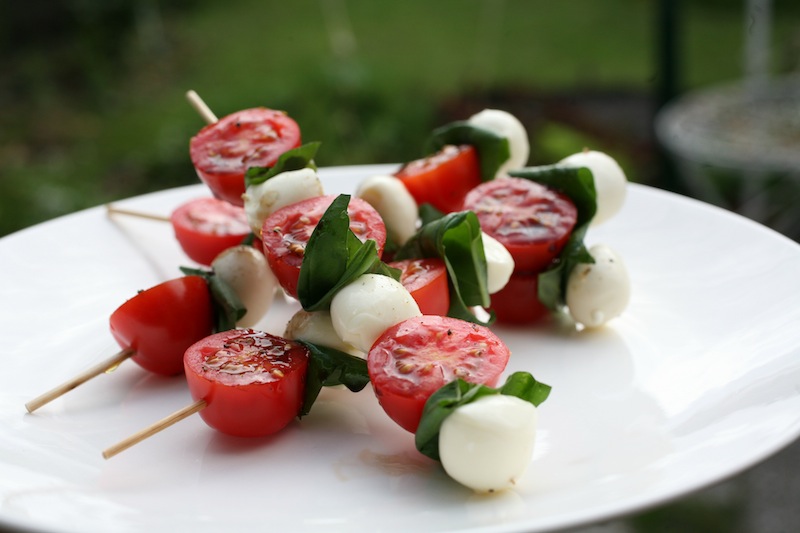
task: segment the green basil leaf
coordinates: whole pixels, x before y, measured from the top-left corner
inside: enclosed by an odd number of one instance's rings
[[[419,217],[423,226],[428,223],[439,219],[443,217],[444,213],[429,203],[422,203],[418,209]]]
[[[481,170],[481,180],[488,181],[493,180],[498,169],[510,158],[510,147],[508,139],[489,130],[477,127],[465,121],[456,121],[438,128],[434,130],[426,146],[426,153],[435,153],[446,145],[458,145],[467,144],[472,145],[477,149]]]
[[[446,418],[458,408],[485,396],[497,394],[516,396],[537,406],[546,400],[552,387],[538,381],[530,374],[526,372],[515,372],[508,378],[503,386],[498,389],[479,384],[474,384],[458,379],[443,386],[429,397],[425,404],[420,422],[415,435],[415,447],[423,454],[435,460],[439,460],[439,436],[442,424]]]
[[[490,301],[487,286],[487,268],[481,233],[480,224],[476,215],[470,211],[462,211],[447,214],[422,226],[415,235],[398,250],[395,256],[396,260],[434,257],[442,259],[447,269],[450,286],[451,305],[447,315],[482,324],[468,308],[474,306],[488,306]]]
[[[212,306],[214,313],[214,332],[218,332],[227,331],[235,328],[238,320],[242,318],[247,310],[236,293],[230,285],[212,271],[187,267],[179,267],[182,272],[186,275],[196,275],[204,278],[208,286],[212,299]]]
[[[369,378],[366,360],[329,347],[318,345],[303,341],[298,341],[309,349],[310,356],[308,366],[303,405],[299,415],[301,417],[309,413],[320,392],[323,387],[343,385],[353,392],[357,392],[363,389],[369,382]]]
[[[245,186],[258,185],[283,172],[291,171],[309,167],[316,169],[316,165],[312,162],[315,157],[321,142],[312,142],[287,151],[283,153],[272,167],[252,167],[248,168],[245,174]]]
[[[361,241],[350,229],[350,221],[347,211],[350,195],[338,195],[323,215],[309,238],[301,265],[297,291],[301,306],[307,311],[327,310],[334,295],[342,288],[365,273],[378,273],[399,279],[400,271],[381,262],[378,254],[376,241],[372,240]]]
[[[569,167],[557,165],[546,166],[529,167],[509,172],[510,176],[528,179],[557,190],[570,197],[577,209],[577,222],[570,237],[552,267],[538,275],[538,292],[541,303],[551,310],[556,311],[564,307],[567,281],[571,271],[579,263],[595,263],[584,244],[584,239],[590,223],[597,210],[596,192],[592,172],[586,167]]]

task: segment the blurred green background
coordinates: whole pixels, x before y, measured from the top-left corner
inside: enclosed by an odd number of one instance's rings
[[[743,78],[745,44],[755,21],[742,0],[573,0],[562,2],[539,0],[291,0],[229,0],[220,3],[207,0],[25,0],[0,3],[0,236],[65,213],[129,196],[198,182],[188,155],[188,139],[204,124],[183,98],[187,89],[196,89],[218,115],[260,105],[287,110],[302,127],[304,139],[323,141],[317,161],[321,166],[399,162],[422,156],[422,143],[432,128],[488,107],[506,108],[521,118],[530,132],[533,164],[549,164],[586,146],[607,151],[621,162],[631,180],[687,194],[692,188],[659,146],[653,130],[654,117],[664,103],[688,91]],[[593,529],[597,531],[700,532],[790,531],[782,526],[754,528],[753,507],[753,486],[768,480],[757,472],[667,506]],[[768,74],[779,76],[800,71],[800,1],[771,1]],[[781,476],[767,498],[778,507],[795,492],[780,489]],[[716,177],[735,190],[737,173],[721,170]],[[792,188],[782,196],[793,210],[800,197]]]

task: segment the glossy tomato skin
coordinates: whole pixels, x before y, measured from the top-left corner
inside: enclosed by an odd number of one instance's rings
[[[201,417],[211,427],[225,434],[242,437],[259,437],[274,434],[282,429],[298,416],[303,402],[308,364],[309,352],[304,345],[252,329],[236,329],[215,334],[199,341],[187,349],[184,358],[185,371],[190,392],[194,400],[204,400],[207,404],[200,412]]]
[[[243,205],[242,195],[245,190],[244,175],[249,166],[272,167],[280,155],[286,151],[301,146],[301,137],[300,128],[295,121],[283,112],[262,107],[238,111],[226,116],[215,123],[205,126],[190,140],[190,155],[198,176],[211,190],[216,197],[239,206]]]
[[[425,258],[423,259],[411,259],[389,262],[389,266],[402,270],[400,282],[407,289],[418,305],[423,315],[447,315],[450,305],[449,288],[447,270],[444,261],[438,258]]]
[[[135,350],[132,360],[149,371],[163,375],[176,375],[183,372],[183,354],[190,345],[212,333],[213,329],[212,301],[206,281],[200,276],[186,276],[164,282],[139,293],[116,309],[110,316],[110,332],[121,348]]]
[[[564,247],[577,221],[577,210],[573,202],[566,195],[527,179],[506,177],[483,183],[468,193],[463,203],[463,209],[475,212],[480,222],[483,231],[493,237],[506,247],[515,261],[515,272],[539,272],[549,267]]]
[[[177,241],[188,257],[198,263],[209,266],[219,253],[231,247],[241,244],[251,231],[243,208],[215,198],[198,198],[184,203],[174,210],[170,218]]]
[[[409,432],[415,432],[419,423],[425,403],[430,395],[447,383],[459,378],[469,382],[495,386],[509,359],[510,351],[500,338],[484,326],[449,317],[426,315],[406,320],[390,328],[375,341],[367,356],[368,370],[374,391],[384,411],[397,423]]]
[[[404,184],[419,205],[429,203],[442,212],[447,213],[460,210],[465,196],[468,192],[481,183],[480,166],[477,151],[472,145],[446,145],[438,152],[427,157],[407,163],[395,174]]]
[[[538,273],[514,273],[504,288],[491,295],[491,302],[490,307],[495,313],[498,324],[520,325],[531,324],[538,322],[549,315],[550,311],[541,303],[538,297]]]
[[[319,220],[336,197],[336,195],[325,195],[304,200],[277,210],[267,217],[263,223],[261,238],[265,255],[272,271],[283,289],[293,297],[297,297],[297,286],[300,269],[308,241]],[[353,196],[349,202],[347,211],[350,219],[350,229],[363,241],[370,239],[375,241],[379,256],[382,254],[386,240],[386,229],[382,219],[376,210],[364,200]]]

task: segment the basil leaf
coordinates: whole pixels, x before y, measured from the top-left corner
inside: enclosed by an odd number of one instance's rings
[[[212,306],[214,314],[214,333],[218,332],[227,331],[235,328],[238,320],[242,318],[247,310],[235,292],[228,283],[211,271],[186,267],[179,267],[182,272],[186,275],[196,275],[204,278],[208,286],[212,299]]]
[[[308,167],[317,169],[313,161],[321,142],[312,142],[287,151],[283,153],[272,167],[252,167],[248,168],[245,174],[245,186],[258,185],[283,172],[297,170]]]
[[[299,416],[304,416],[309,413],[323,386],[332,386],[343,385],[353,392],[357,392],[363,389],[369,382],[369,378],[366,360],[351,355],[336,349],[303,341],[298,341],[309,349],[310,355],[308,367],[303,404]]]
[[[458,408],[485,396],[500,394],[518,397],[537,406],[546,400],[552,387],[536,380],[529,372],[514,372],[500,389],[496,389],[480,384],[474,384],[458,379],[443,386],[428,398],[424,407],[422,416],[415,435],[415,447],[423,454],[435,460],[440,460],[439,449],[439,436],[442,424],[446,418]]]
[[[422,226],[415,235],[398,250],[395,256],[396,260],[435,257],[443,260],[447,269],[451,300],[448,315],[470,321],[481,323],[468,308],[472,306],[488,306],[490,301],[487,286],[487,268],[481,233],[480,224],[476,215],[470,211],[461,211],[447,214]]]
[[[418,209],[419,217],[423,226],[428,223],[439,219],[443,217],[444,213],[429,203],[422,203]]]
[[[333,297],[339,290],[365,273],[377,273],[399,279],[400,271],[381,262],[378,254],[376,241],[372,240],[361,241],[350,229],[350,221],[347,211],[350,195],[338,195],[323,215],[309,238],[301,265],[297,291],[301,306],[307,311],[327,310]]]
[[[493,180],[498,169],[510,158],[510,148],[508,139],[489,130],[477,127],[465,121],[456,121],[438,128],[434,130],[426,146],[426,153],[433,153],[438,151],[446,145],[457,145],[468,144],[473,146],[477,149],[481,170],[481,180],[486,181]]]
[[[510,176],[528,179],[557,190],[570,197],[577,209],[577,221],[570,237],[552,267],[538,275],[538,293],[540,302],[550,310],[556,311],[564,306],[567,281],[571,271],[579,263],[595,263],[584,244],[584,239],[590,223],[597,210],[596,193],[592,172],[586,167],[569,167],[557,165],[529,167],[509,172]]]

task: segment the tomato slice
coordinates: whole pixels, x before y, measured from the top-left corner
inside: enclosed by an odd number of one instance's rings
[[[468,193],[464,201],[463,209],[475,212],[480,222],[482,230],[493,237],[506,247],[515,261],[515,272],[539,272],[547,268],[559,254],[569,238],[577,220],[577,209],[569,197],[535,182],[521,178],[499,178],[480,185]]]
[[[469,382],[495,386],[509,359],[510,351],[500,338],[484,326],[450,317],[428,315],[408,319],[390,328],[380,336],[369,351],[367,358],[369,376],[379,402],[387,414],[403,428],[413,433],[417,429],[425,403],[430,395],[447,383],[459,378]]]
[[[276,433],[296,418],[302,407],[309,356],[308,349],[301,344],[252,329],[236,329],[215,334],[198,341],[186,350],[184,364],[189,390],[194,400],[205,400],[206,404],[199,414],[209,426],[225,434],[244,437],[258,437]]]
[[[183,372],[183,354],[190,345],[213,332],[213,314],[211,297],[206,281],[200,276],[186,276],[164,282],[139,293],[116,309],[110,316],[110,332],[121,348],[135,350],[132,360],[151,372],[164,375],[175,375]]]
[[[505,287],[499,291],[491,295],[491,301],[490,308],[495,311],[497,323],[512,324],[518,325],[536,323],[551,313],[540,301],[538,297],[538,273],[513,273]]]
[[[304,200],[279,209],[266,218],[263,224],[261,237],[264,251],[270,267],[281,286],[290,295],[297,298],[297,286],[300,269],[308,241],[319,220],[336,197],[336,195],[325,195]],[[354,197],[349,202],[347,211],[350,219],[350,228],[363,242],[370,238],[376,242],[379,256],[382,252],[386,241],[386,229],[382,219],[376,210],[364,200]]]
[[[215,198],[200,198],[183,203],[172,213],[170,218],[176,238],[187,256],[196,262],[208,266],[223,251],[231,247],[241,244],[251,231],[243,208]]]
[[[443,260],[436,258],[425,258],[423,259],[412,259],[390,262],[388,265],[401,270],[400,282],[409,292],[416,302],[423,315],[447,315],[450,303],[448,278],[446,266]]]
[[[284,152],[301,145],[301,135],[299,125],[284,112],[259,107],[239,111],[226,116],[215,123],[205,126],[190,140],[190,156],[199,177],[211,190],[216,197],[239,206],[243,205],[242,195],[245,191],[244,176],[247,169],[252,166],[271,167]]]
[[[465,196],[469,191],[481,183],[480,166],[477,151],[472,145],[446,145],[439,152],[424,158],[407,163],[395,174],[404,184],[418,204],[429,203],[442,212],[447,213],[460,210]]]

